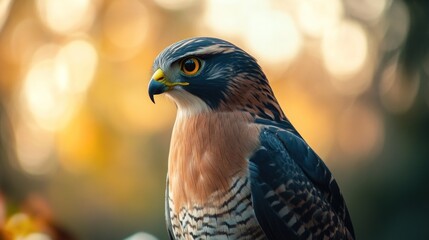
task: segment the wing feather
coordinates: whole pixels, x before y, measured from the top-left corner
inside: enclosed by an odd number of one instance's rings
[[[252,191],[252,198],[257,219],[269,239],[317,239],[325,237],[332,239],[354,239],[354,234],[347,208],[334,178],[324,163],[302,139],[294,133],[275,126],[264,127],[260,134],[261,148],[255,152],[249,161],[249,168]]]

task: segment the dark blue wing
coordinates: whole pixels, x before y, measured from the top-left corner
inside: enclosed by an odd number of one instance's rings
[[[338,186],[327,167],[308,145],[296,134],[277,126],[262,128],[260,135],[261,148],[254,153],[249,162],[253,204],[257,219],[269,239],[322,239],[326,237],[330,239],[354,239],[354,233],[348,211]]]

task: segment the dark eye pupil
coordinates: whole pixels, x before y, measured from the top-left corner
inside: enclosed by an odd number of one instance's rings
[[[184,70],[189,71],[187,72],[191,72],[195,70],[196,66],[195,62],[193,60],[189,59],[185,61],[184,64]]]

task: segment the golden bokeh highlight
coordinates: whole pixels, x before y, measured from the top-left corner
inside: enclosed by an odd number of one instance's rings
[[[0,30],[1,30],[8,16],[10,8],[12,1],[10,0],[2,0],[0,3]]]
[[[162,239],[167,237],[164,226],[163,207],[164,185],[169,143],[176,113],[176,105],[164,95],[156,95],[156,105],[149,100],[147,87],[152,73],[151,66],[158,53],[167,46],[181,39],[198,36],[218,37],[230,41],[255,57],[263,69],[287,117],[318,155],[322,157],[342,185],[362,181],[360,167],[376,165],[393,144],[418,145],[417,140],[404,138],[391,130],[396,126],[415,126],[410,118],[421,105],[429,107],[429,88],[425,82],[429,72],[429,59],[424,62],[420,76],[402,72],[400,55],[412,27],[409,2],[393,0],[292,0],[247,0],[155,0],[151,1],[131,0],[37,0],[33,2],[2,0],[0,7],[0,141],[0,169],[0,237],[6,223],[34,224],[35,214],[14,203],[17,199],[30,198],[29,189],[38,193],[50,203],[48,220],[58,219],[79,238],[86,239],[139,239],[150,235],[138,234],[147,232]],[[35,226],[21,239],[63,239]],[[385,156],[385,162],[398,164]],[[104,229],[111,229],[108,237]],[[426,103],[417,105],[423,98]]]
[[[288,13],[287,8],[289,5],[278,4],[278,1],[267,1],[249,0],[245,6],[239,0],[226,1],[228,0],[207,0],[204,6],[205,11],[203,29],[209,29],[218,35],[226,37],[226,39],[237,39],[243,42],[255,57],[270,64],[283,65],[290,62],[297,56],[300,51],[302,43],[302,38],[294,20]]]
[[[82,100],[85,92],[91,83],[97,63],[97,54],[92,45],[84,40],[74,40],[62,47],[51,45],[46,45],[42,47],[36,52],[33,63],[30,66],[24,82],[22,96],[25,107],[29,110],[38,125],[44,129],[54,131],[65,125]]]
[[[32,220],[27,214],[21,213],[19,213],[12,216],[5,225],[5,230],[7,234],[8,235],[13,239],[27,239],[28,235],[29,235],[34,231],[37,229],[34,222]]]
[[[269,64],[284,65],[284,62],[290,62],[296,57],[300,50],[302,42],[301,36],[292,18],[286,13],[279,11],[272,11],[266,10],[259,13],[260,14],[255,14],[250,23],[249,27],[248,27],[244,36],[244,40],[248,47],[253,50],[255,57],[264,61]]]
[[[94,1],[88,0],[64,0],[60,1],[52,0],[36,0],[39,16],[45,25],[51,30],[57,33],[62,34],[70,34],[79,31],[86,31],[91,25],[95,16],[95,6]]]
[[[368,52],[368,42],[365,30],[358,23],[351,20],[344,20],[339,22],[336,26],[326,31],[322,40],[322,54],[326,68],[334,77],[346,79],[360,71],[366,60]]]
[[[26,106],[39,126],[45,129],[54,131],[56,129],[62,126],[67,119],[67,113],[71,111],[72,103],[70,96],[66,96],[65,87],[67,80],[67,70],[64,65],[58,64],[52,59],[45,59],[32,65],[26,78],[23,92],[23,96]]]
[[[134,0],[114,0],[109,3],[103,17],[103,32],[107,41],[105,46],[110,59],[115,60],[126,60],[136,55],[141,48],[149,32],[149,13],[142,1]]]
[[[319,38],[324,34],[324,32],[334,27],[340,21],[343,16],[344,12],[341,0],[328,0],[324,1],[316,0],[301,0],[298,4],[297,17],[298,15],[298,22],[303,32],[309,36]]]
[[[204,25],[201,27],[204,29],[208,28],[217,34],[231,38],[240,36],[243,32],[246,27],[246,23],[245,21],[248,15],[254,13],[254,11],[259,9],[263,6],[267,4],[266,1],[260,1],[250,0],[246,5],[242,5],[239,0],[208,0],[204,2],[204,13],[203,17]],[[252,11],[248,11],[251,9]]]
[[[56,61],[67,69],[68,74],[67,81],[63,83],[65,88],[69,89],[74,94],[84,93],[90,86],[94,76],[97,66],[98,60],[98,56],[97,52],[91,43],[85,40],[78,39],[69,42],[59,50]]]
[[[31,60],[34,54],[41,46],[46,44],[42,33],[40,32],[41,28],[38,24],[38,22],[33,19],[27,18],[19,22],[15,28],[9,41],[8,48],[11,60],[19,64],[28,64]]]
[[[106,144],[107,139],[104,139],[103,133],[93,116],[88,111],[88,109],[83,108],[75,115],[73,119],[57,136],[58,146],[58,153],[61,165],[63,168],[72,173],[79,173],[92,172],[97,170],[97,168],[102,167],[103,163],[107,160],[103,150],[101,149],[109,147]]]
[[[15,128],[15,144],[18,163],[21,169],[28,174],[37,175],[43,175],[52,172],[56,164],[54,159],[55,145],[55,140],[53,134],[50,132],[45,131],[34,124],[26,122],[19,122]]]

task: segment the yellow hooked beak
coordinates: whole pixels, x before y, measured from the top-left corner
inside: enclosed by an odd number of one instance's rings
[[[168,91],[172,89],[176,86],[185,86],[190,84],[186,82],[171,82],[165,75],[163,71],[159,67],[154,73],[149,84],[148,90],[151,101],[155,103],[153,95],[161,94]]]

